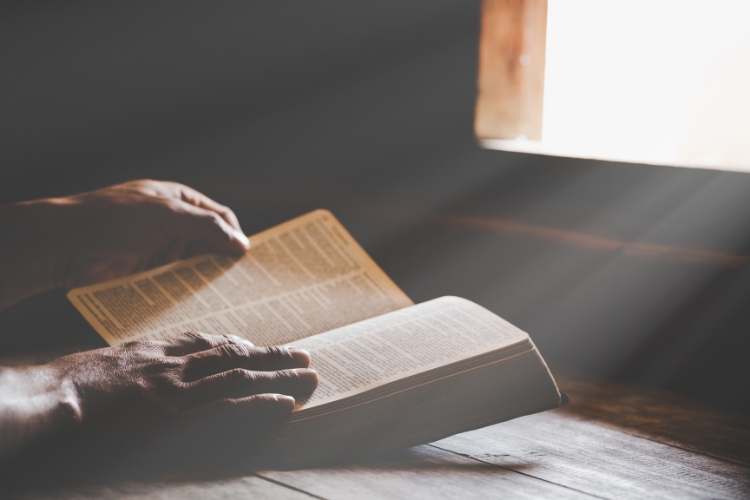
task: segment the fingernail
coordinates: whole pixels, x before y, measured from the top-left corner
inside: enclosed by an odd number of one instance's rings
[[[293,360],[297,362],[300,362],[305,364],[309,364],[311,357],[309,352],[303,349],[289,348],[289,351]]]
[[[249,240],[246,235],[245,236],[242,232],[235,230],[233,230],[233,234],[234,238],[238,240],[243,245],[245,249],[249,249],[251,245]]]
[[[299,369],[293,370],[296,372],[299,379],[304,382],[314,384],[312,387],[317,386],[318,380],[318,374],[316,370],[308,368],[303,369]]]
[[[292,409],[296,403],[296,399],[292,397],[287,395],[277,394],[273,394],[274,398],[280,403],[288,406]]]
[[[313,374],[317,375],[317,371],[315,369],[311,368],[302,368],[298,369],[293,370],[301,375],[312,374]]]

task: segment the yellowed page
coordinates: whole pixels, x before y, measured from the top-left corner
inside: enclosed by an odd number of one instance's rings
[[[298,404],[298,408],[310,408],[360,393],[389,382],[465,359],[529,339],[526,333],[484,308],[468,300],[455,297],[443,297],[298,341],[293,345],[307,350],[312,354],[313,366],[319,373],[319,386],[308,400]]]
[[[201,256],[117,280],[71,290],[67,295],[72,303],[111,346],[133,340],[160,339],[188,331],[238,335],[258,345],[283,344],[412,305],[411,301],[371,259],[329,211],[317,210],[250,237],[252,247],[243,257],[235,259],[215,255]]]

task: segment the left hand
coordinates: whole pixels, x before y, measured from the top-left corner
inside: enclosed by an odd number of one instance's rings
[[[61,250],[55,257],[57,264],[56,285],[69,288],[112,279],[159,266],[177,260],[207,252],[241,255],[250,245],[231,209],[212,200],[199,192],[179,183],[148,180],[139,180],[69,197],[53,200],[58,204],[60,226],[59,237],[63,243]]]
[[[68,197],[43,199],[0,206],[0,310],[32,294],[57,287],[72,288],[112,279],[206,252],[241,255],[250,245],[234,213],[228,208],[180,183],[146,180],[138,180]]]

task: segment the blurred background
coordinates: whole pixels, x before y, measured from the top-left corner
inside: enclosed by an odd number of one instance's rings
[[[69,194],[140,177],[182,181],[234,209],[248,235],[316,208],[329,208],[414,302],[449,294],[472,299],[528,331],[553,369],[670,390],[708,403],[747,413],[750,406],[750,174],[564,159],[481,150],[472,134],[476,88],[479,5],[478,0],[425,0],[364,2],[283,0],[274,2],[3,3],[0,12],[0,202]],[[0,351],[102,344],[57,291],[27,300],[0,314]]]

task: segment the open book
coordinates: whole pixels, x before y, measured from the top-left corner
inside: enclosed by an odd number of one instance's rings
[[[238,335],[258,345],[292,345],[309,351],[319,376],[319,387],[308,399],[299,401],[291,417],[270,430],[286,459],[296,462],[342,457],[422,443],[564,404],[565,399],[528,335],[491,312],[467,300],[448,296],[416,305],[386,276],[329,211],[317,210],[251,237],[251,249],[239,259],[208,254],[117,280],[71,290],[67,297],[111,346],[133,340],[160,339],[187,331]]]

